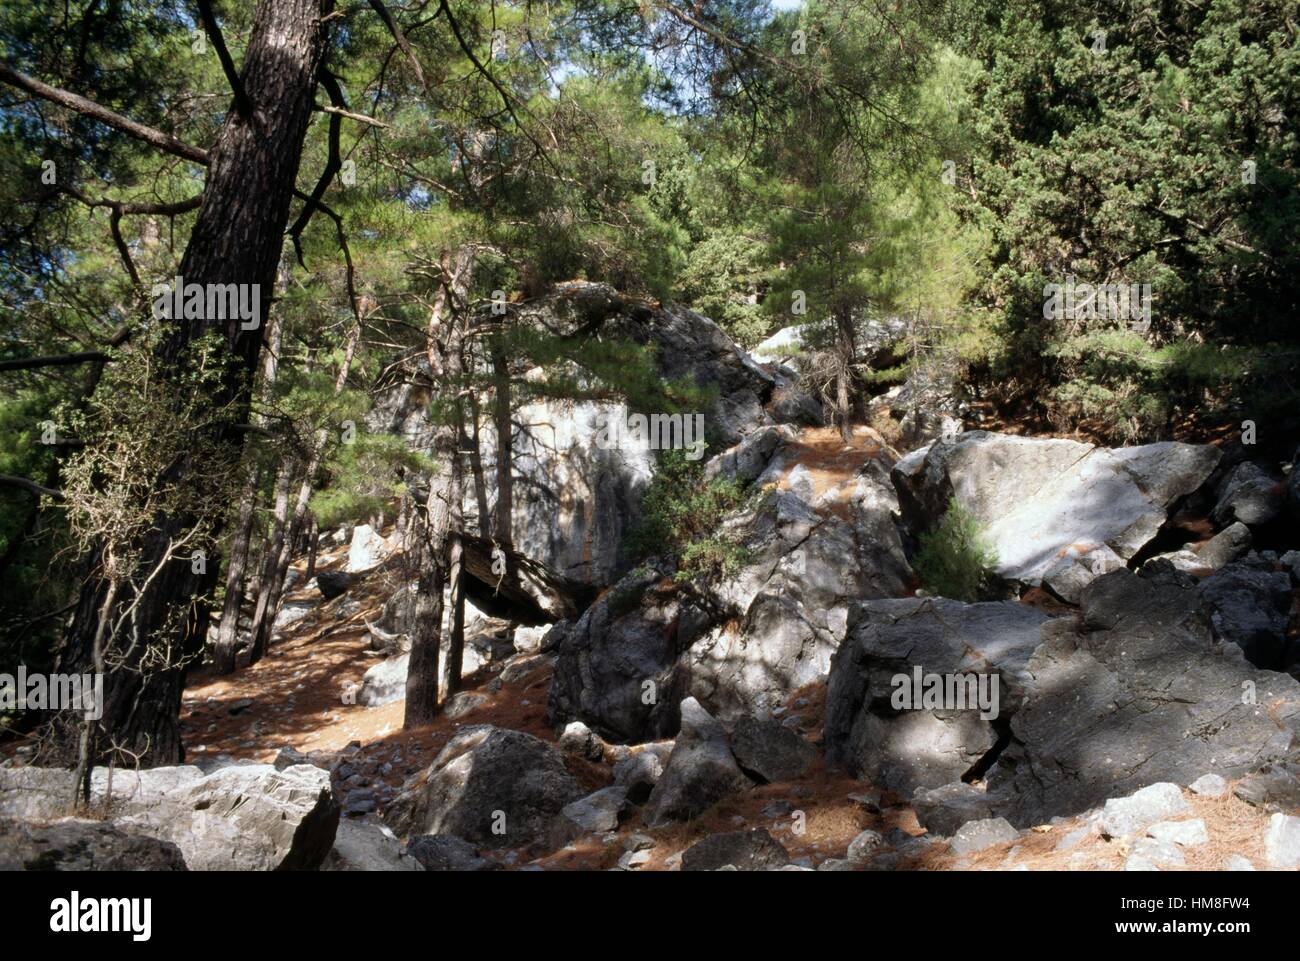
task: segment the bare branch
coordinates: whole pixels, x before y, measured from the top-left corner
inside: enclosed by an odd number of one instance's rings
[[[65,107],[152,145],[168,153],[206,166],[209,162],[207,151],[183,142],[171,135],[132,120],[84,97],[46,84],[28,76],[4,64],[0,64],[0,81],[38,97]]]
[[[216,51],[220,63],[233,92],[237,112],[245,119],[250,120],[254,117],[254,106],[243,85],[227,47],[212,10],[210,0],[197,0],[200,16],[206,35]]]
[[[27,478],[12,475],[0,474],[0,485],[6,485],[21,488],[37,496],[47,496],[53,499],[62,501],[66,498],[62,492],[41,485]]]

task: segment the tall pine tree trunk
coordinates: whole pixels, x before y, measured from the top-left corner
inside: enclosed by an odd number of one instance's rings
[[[209,166],[199,213],[178,271],[186,284],[254,284],[267,293],[272,291],[325,43],[323,16],[332,6],[332,0],[261,0],[256,10],[240,73],[242,88],[252,106],[248,116],[232,108],[208,154]],[[65,639],[61,660],[67,670],[92,671],[99,625],[131,604],[134,638],[105,637],[102,642],[126,653],[126,661],[105,679],[102,729],[108,742],[137,754],[145,767],[182,760],[179,712],[184,670],[173,662],[159,669],[147,665],[161,643],[185,654],[195,653],[202,641],[207,605],[201,599],[211,588],[220,568],[215,561],[197,573],[187,557],[172,556],[172,545],[196,525],[194,516],[164,515],[140,545],[132,583],[110,598],[108,581],[98,573],[86,579]],[[200,337],[212,330],[221,335],[226,365],[219,385],[199,388],[215,409],[232,408],[236,419],[246,418],[250,385],[260,352],[267,297],[263,297],[258,329],[245,331],[237,317],[220,324],[208,318],[172,319],[158,357],[160,375],[180,381],[200,363]],[[223,483],[200,463],[182,458],[158,482],[191,486],[204,494]],[[223,430],[216,440],[236,450],[243,444],[242,430]],[[168,621],[180,612],[179,624]]]

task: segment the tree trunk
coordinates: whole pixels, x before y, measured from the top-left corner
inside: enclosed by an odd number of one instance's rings
[[[200,211],[178,271],[186,284],[256,284],[262,290],[272,292],[327,32],[322,20],[333,0],[262,0],[257,6],[242,65],[241,85],[254,108],[250,117],[230,110],[211,149]],[[161,645],[183,656],[194,654],[202,643],[206,617],[205,596],[220,571],[215,559],[196,573],[188,558],[171,555],[173,542],[195,526],[196,518],[174,515],[160,517],[154,530],[139,544],[138,565],[130,584],[113,597],[109,617],[134,604],[133,638],[105,637],[105,646],[120,644],[127,661],[104,680],[105,702],[101,724],[109,744],[138,754],[142,766],[175,763],[184,757],[178,726],[184,669],[171,657],[162,668],[146,667]],[[200,338],[211,330],[221,333],[225,364],[219,385],[200,388],[215,409],[231,408],[233,426],[246,418],[250,385],[261,347],[267,297],[263,297],[257,330],[244,330],[237,316],[220,324],[210,318],[172,319],[157,358],[162,376],[180,380],[202,361]],[[86,581],[64,643],[64,662],[71,668],[91,671],[94,641],[108,587],[99,567]],[[174,464],[160,483],[190,486],[219,499],[222,480],[191,459]],[[237,450],[245,432],[228,428],[216,440]],[[167,624],[176,611],[183,612],[179,625]]]
[[[434,433],[433,453],[437,466],[432,478],[421,530],[417,532],[418,592],[406,687],[404,726],[408,729],[432,722],[438,712],[439,662],[442,635],[443,591],[449,580],[453,520],[464,498],[457,468],[460,426],[455,418],[439,424]],[[462,385],[461,323],[453,316],[448,323],[445,316],[457,310],[456,301],[468,287],[474,251],[463,247],[457,256],[454,273],[449,252],[442,252],[442,279],[430,313],[426,351],[435,384],[455,398]]]
[[[252,640],[249,656],[249,666],[258,662],[265,653],[266,639],[269,635],[269,623],[275,618],[272,594],[275,592],[276,574],[283,553],[288,522],[288,509],[289,491],[293,478],[293,462],[287,459],[280,467],[275,484],[272,529],[265,546],[258,584],[257,602],[251,628]]]
[[[223,675],[233,673],[236,668],[236,649],[239,619],[243,608],[244,590],[261,477],[261,468],[253,450],[245,453],[247,473],[236,526],[231,541],[225,589],[225,599],[214,652],[214,660],[217,673]],[[283,324],[278,314],[269,322],[266,351],[263,357],[259,394],[265,404],[271,398],[278,373],[278,361],[281,349]]]
[[[853,406],[852,369],[856,352],[852,310],[841,308],[836,311],[836,412],[842,438],[845,443],[852,443],[852,410]]]
[[[497,498],[495,509],[492,535],[494,540],[507,551],[513,549],[512,530],[513,502],[513,466],[511,388],[509,360],[503,348],[497,346],[492,349],[491,356],[494,384],[493,413],[496,441]]]

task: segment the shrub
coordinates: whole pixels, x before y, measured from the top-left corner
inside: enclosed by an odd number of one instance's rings
[[[654,555],[675,556],[678,560],[678,580],[726,575],[741,566],[746,558],[744,549],[718,530],[723,517],[744,503],[747,495],[745,485],[733,479],[704,479],[703,460],[688,461],[684,451],[670,450],[660,455],[658,470],[642,499],[642,517],[627,534],[626,548],[633,559],[641,559]]]
[[[993,569],[997,561],[996,554],[986,541],[976,519],[952,497],[942,519],[937,526],[921,535],[919,549],[914,560],[914,567],[928,590],[937,595],[972,602],[990,596],[994,578]]]

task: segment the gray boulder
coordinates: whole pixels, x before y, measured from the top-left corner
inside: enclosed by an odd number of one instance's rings
[[[1005,797],[1005,816],[1015,824],[1040,824],[1055,815],[1075,814],[1160,781],[1186,784],[1210,770],[1230,779],[1244,775],[1286,755],[1300,726],[1300,686],[1292,677],[1254,668],[1235,645],[1217,645],[1194,587],[1141,578],[1125,570],[1106,575],[1084,589],[1080,616],[1049,621],[1042,628],[1043,642],[1030,659],[1022,703],[1011,719],[1011,741],[988,774],[989,793]]]
[[[1228,565],[1201,582],[1199,591],[1208,608],[1216,639],[1234,643],[1253,665],[1271,670],[1283,670],[1296,660],[1296,652],[1286,636],[1290,615],[1292,589],[1289,574],[1272,570],[1271,566],[1257,560],[1253,563],[1249,560]]]
[[[375,707],[404,700],[406,693],[406,684],[410,655],[407,653],[378,662],[368,669],[363,676],[360,690],[356,696],[358,704],[368,707]]]
[[[1218,500],[1211,514],[1212,519],[1220,528],[1237,521],[1255,529],[1267,525],[1281,514],[1285,505],[1286,486],[1281,476],[1266,465],[1246,461],[1236,466],[1226,476],[1218,488]]]
[[[1300,818],[1276,812],[1270,817],[1264,839],[1265,859],[1271,867],[1288,870],[1300,868]]]
[[[451,834],[488,848],[520,847],[548,840],[561,808],[584,794],[577,782],[565,768],[560,751],[530,734],[479,724],[458,731],[429,766],[407,780],[384,814],[387,822],[398,835],[427,834]]]
[[[180,849],[189,870],[316,870],[331,849],[340,814],[331,791],[327,771],[302,764],[278,771],[270,764],[242,764],[223,767],[207,775],[197,767],[185,766],[113,772],[110,798],[107,769],[96,769],[92,774],[91,809],[106,810],[116,828],[172,842]],[[0,769],[0,815],[30,820],[58,818],[66,814],[71,791],[71,771],[30,768]]]
[[[973,515],[997,556],[996,572],[1006,580],[1023,585],[1044,585],[1067,601],[1076,601],[1083,587],[1097,577],[1122,566],[1153,538],[1166,521],[1169,508],[1180,498],[1197,490],[1212,473],[1221,455],[1216,448],[1164,442],[1135,448],[1107,449],[1066,440],[1026,438],[972,430],[951,441],[941,440],[902,459],[892,471],[904,522],[915,533],[926,529],[944,513],[952,497]]]
[[[625,788],[616,785],[604,788],[568,804],[562,808],[559,828],[560,844],[581,836],[615,831],[629,808],[628,793]]]
[[[1177,784],[1162,782],[1147,786],[1124,798],[1114,798],[1107,800],[1102,812],[1101,827],[1105,834],[1113,838],[1120,838],[1135,834],[1169,818],[1190,812],[1190,808]]]
[[[919,789],[931,789],[957,782],[999,744],[1000,732],[1023,698],[1028,660],[1040,641],[1040,628],[1049,618],[1040,611],[1011,601],[970,604],[942,598],[867,601],[851,608],[846,639],[835,654],[828,684],[824,733],[828,760],[875,784],[909,797]],[[990,695],[997,680],[996,717],[983,717],[975,696],[970,696],[965,709],[944,705],[930,707],[921,702],[894,706],[900,677],[910,692],[917,672],[925,676],[966,676]]]
[[[725,729],[693,698],[686,698],[680,705],[681,729],[663,774],[655,785],[648,799],[644,813],[645,822],[652,827],[693,818],[720,800],[747,789],[750,783],[738,767],[729,747]]]
[[[1245,556],[1249,551],[1252,541],[1250,529],[1238,520],[1222,530],[1202,546],[1196,553],[1201,563],[1212,570],[1217,570]]]
[[[998,844],[1016,840],[1019,836],[1019,832],[1003,818],[993,818],[968,822],[961,826],[951,839],[951,850],[958,855],[975,853]]]
[[[174,843],[140,834],[126,832],[107,822],[70,818],[62,819],[49,824],[34,824],[0,817],[0,871],[186,871],[186,865],[180,850]]]
[[[790,863],[789,852],[764,829],[714,834],[705,838],[688,848],[682,855],[681,871],[714,871],[729,865],[744,871],[767,870],[780,868]]]
[[[390,830],[372,822],[345,820],[340,822],[333,846],[320,870],[327,871],[424,871],[424,866],[420,862],[403,851],[402,846]]]
[[[476,847],[463,839],[450,835],[422,835],[411,839],[406,848],[406,853],[429,871],[494,871],[503,868],[499,862],[482,856]]]
[[[763,782],[776,782],[794,780],[803,775],[815,760],[816,752],[812,744],[798,734],[777,721],[743,717],[732,724],[730,741],[733,754],[741,769]]]

